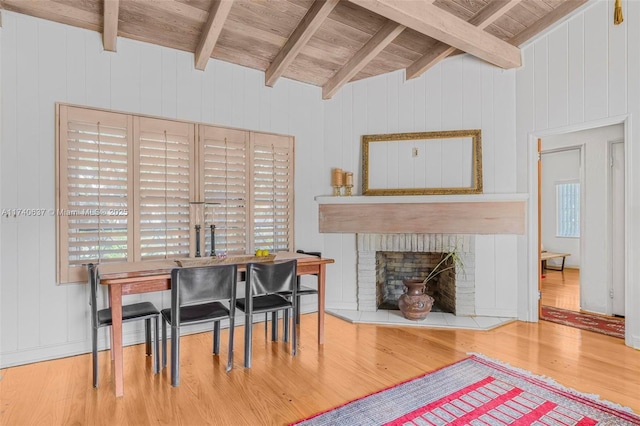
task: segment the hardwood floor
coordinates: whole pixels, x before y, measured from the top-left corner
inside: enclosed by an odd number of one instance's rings
[[[0,372],[0,425],[52,425],[75,424],[118,425],[200,425],[205,424],[230,425],[287,424],[462,359],[470,352],[477,352],[538,374],[548,376],[565,385],[632,408],[640,414],[640,352],[625,346],[620,339],[547,322],[534,323],[514,322],[490,331],[448,330],[351,324],[328,315],[326,319],[326,344],[320,348],[315,344],[316,316],[311,314],[302,316],[302,339],[299,355],[293,359],[282,342],[265,341],[261,323],[255,326],[253,368],[242,368],[242,326],[236,329],[237,343],[234,370],[225,372],[227,330],[223,330],[220,358],[211,355],[211,333],[204,333],[183,337],[181,347],[181,386],[171,388],[168,368],[158,375],[152,375],[151,357],[145,357],[143,345],[126,347],[124,351],[125,396],[115,399],[108,351],[100,352],[98,389],[92,389],[90,354],[5,369]]]
[[[580,311],[580,294],[579,279],[580,269],[565,268],[564,271],[544,270],[543,273],[544,277],[542,280],[542,305],[551,306],[578,312]]]

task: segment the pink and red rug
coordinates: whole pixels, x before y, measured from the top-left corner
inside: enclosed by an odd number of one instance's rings
[[[483,425],[581,425],[640,425],[640,417],[630,410],[562,386],[549,379],[533,375],[523,370],[513,368],[479,355],[473,355],[465,359],[436,371],[353,401],[331,410],[319,414],[294,424],[307,426],[324,425]]]
[[[596,332],[607,335],[624,339],[625,331],[625,321],[622,319],[609,318],[602,316],[595,315],[571,311],[549,306],[543,305],[541,319],[573,327]]]

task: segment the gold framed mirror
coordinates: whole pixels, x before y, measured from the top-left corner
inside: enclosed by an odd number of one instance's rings
[[[368,135],[362,135],[362,195],[431,195],[454,194],[474,194],[483,192],[482,178],[481,129]]]

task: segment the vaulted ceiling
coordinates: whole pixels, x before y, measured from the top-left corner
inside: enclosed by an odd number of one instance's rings
[[[265,84],[273,87],[281,76],[323,87],[323,99],[331,98],[345,83],[405,68],[407,79],[415,78],[446,57],[465,52],[505,69],[519,67],[521,63],[519,46],[587,2],[582,0],[0,0],[0,8],[101,32],[105,50],[117,51],[117,37],[125,37],[194,53],[194,68],[205,70],[209,57],[265,71]]]

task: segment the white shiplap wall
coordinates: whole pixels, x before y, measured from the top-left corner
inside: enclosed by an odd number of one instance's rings
[[[192,54],[119,38],[116,53],[103,51],[100,34],[9,12],[3,10],[0,33],[1,85],[0,207],[5,208],[55,208],[54,140],[54,102],[60,102],[293,135],[296,139],[296,248],[322,249],[322,238],[318,232],[317,207],[313,198],[324,189],[318,177],[323,175],[323,107],[320,88],[283,79],[273,89],[264,86],[264,73],[211,59],[205,72],[194,70]],[[85,284],[55,285],[55,223],[53,217],[31,218],[2,218],[0,249],[2,253],[0,264],[0,367],[90,351],[88,295]],[[162,306],[168,306],[170,295],[166,293],[140,296]],[[140,336],[138,326],[125,327],[125,343],[138,340]],[[307,297],[307,308],[313,309],[313,302]]]
[[[328,307],[356,307],[355,236],[318,233],[316,195],[330,194],[330,167],[338,167],[355,172],[357,189],[360,184],[360,138],[361,134],[468,128],[482,128],[485,193],[528,192],[528,133],[624,114],[640,117],[640,26],[629,23],[640,22],[640,1],[623,1],[626,23],[616,28],[611,25],[612,2],[601,0],[561,25],[523,50],[524,67],[517,71],[501,71],[466,56],[450,58],[417,79],[404,83],[401,71],[347,85],[330,101],[322,102],[319,88],[282,79],[274,89],[265,87],[263,73],[217,61],[210,61],[205,72],[194,71],[192,54],[119,38],[117,53],[103,52],[99,34],[4,11],[0,39],[0,208],[54,206],[54,105],[56,101],[296,135],[296,248],[321,250],[338,261],[328,268],[327,303]],[[0,363],[2,367],[90,351],[87,298],[84,285],[55,286],[55,228],[53,218],[33,219],[3,219],[0,231]],[[485,236],[476,239],[476,261],[485,291],[477,301],[477,312],[512,314],[529,319],[531,313],[527,271],[529,258],[527,237]],[[640,284],[639,254],[640,226],[636,220],[628,231],[634,264],[630,266],[630,280]],[[631,343],[640,348],[640,312],[627,308]],[[630,182],[639,181],[640,149],[629,146]],[[632,217],[640,217],[640,189],[637,184],[629,189]],[[640,285],[634,285],[628,295],[630,303],[640,307]],[[167,306],[168,295],[144,296],[155,303]],[[632,128],[630,145],[640,140],[640,124]],[[141,336],[130,328],[126,338],[132,342]]]
[[[332,99],[325,102],[324,157],[324,171],[335,167],[354,172],[355,192],[361,194],[361,135],[369,134],[465,129],[482,129],[484,193],[512,193],[516,191],[515,102],[515,71],[504,71],[465,55],[451,58],[437,65],[419,78],[405,82],[403,71],[375,77],[347,85]],[[476,312],[480,315],[517,316],[517,242],[523,235],[476,236]],[[324,249],[327,256],[336,259],[336,264],[328,268],[327,287],[327,306],[335,308],[356,309],[356,242],[354,234],[324,234]],[[331,194],[329,172],[325,172],[323,194]],[[447,173],[447,167],[442,167],[440,173]]]
[[[516,72],[517,112],[517,189],[523,193],[529,186],[528,171],[532,161],[528,153],[532,142],[528,136],[547,135],[619,122],[626,118],[626,155],[628,220],[626,228],[628,281],[626,303],[627,344],[640,348],[640,221],[640,146],[640,33],[640,0],[623,0],[624,22],[617,26],[613,24],[614,0],[592,0],[584,9],[523,49],[523,67]],[[534,284],[530,278],[519,276],[519,294],[532,294]],[[526,251],[520,251],[520,265],[528,261]],[[599,299],[608,298],[608,290],[603,286]],[[605,268],[607,259],[598,259]]]

